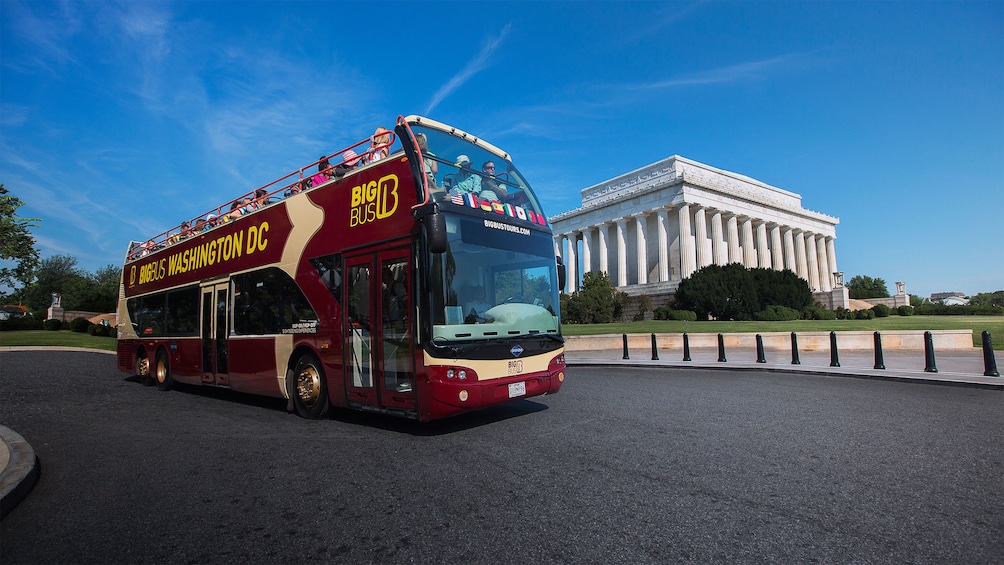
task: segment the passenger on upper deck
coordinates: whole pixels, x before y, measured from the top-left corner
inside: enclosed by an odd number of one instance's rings
[[[370,153],[367,163],[372,163],[388,156],[389,152],[389,147],[387,147],[391,138],[389,130],[383,127],[377,127],[372,137],[369,151]]]
[[[419,148],[424,155],[423,160],[425,172],[430,188],[437,188],[437,183],[436,176],[438,173],[438,163],[435,159],[430,157],[435,157],[435,154],[430,151],[428,147],[428,142],[426,134],[422,133],[417,133],[416,137]]]
[[[352,170],[356,168],[361,158],[351,149],[344,151],[342,158],[343,158],[343,162],[338,165],[334,168],[334,178],[338,179],[342,177]]]
[[[322,155],[318,163],[318,173],[317,173],[311,177],[311,186],[314,187],[321,185],[331,179],[333,175],[333,170],[327,157]]]
[[[459,155],[455,164],[458,169],[451,188],[461,193],[472,193],[478,195],[481,193],[481,177],[473,172],[471,168],[471,162],[467,155]]]
[[[481,183],[482,189],[481,198],[493,200],[503,200],[507,194],[507,190],[504,186],[500,186],[496,181],[495,170],[495,164],[491,161],[485,161],[482,166],[482,171],[485,175]]]

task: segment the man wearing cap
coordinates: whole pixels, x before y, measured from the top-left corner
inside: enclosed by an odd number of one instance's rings
[[[467,155],[459,155],[455,164],[458,170],[451,188],[463,193],[481,194],[481,177],[473,172],[471,168],[471,162]]]

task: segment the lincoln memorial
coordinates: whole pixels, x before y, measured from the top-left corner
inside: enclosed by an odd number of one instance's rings
[[[818,300],[828,307],[847,306],[847,293],[837,267],[835,245],[837,218],[801,208],[801,196],[736,173],[725,171],[676,155],[582,190],[582,207],[551,217],[556,253],[562,256],[568,272],[566,293],[574,293],[584,272],[606,271],[618,289],[630,295],[667,296],[675,291],[680,281],[707,265],[737,262],[747,266],[791,270],[806,281]]]

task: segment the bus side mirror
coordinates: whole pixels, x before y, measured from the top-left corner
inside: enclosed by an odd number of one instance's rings
[[[448,243],[445,217],[441,214],[436,212],[423,217],[423,222],[425,229],[430,251],[435,254],[440,254],[446,252],[448,248]]]
[[[561,292],[565,289],[567,277],[566,268],[560,256],[556,256],[556,263],[557,273],[559,288],[559,292]]]

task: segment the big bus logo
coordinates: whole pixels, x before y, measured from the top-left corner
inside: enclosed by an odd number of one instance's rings
[[[397,192],[398,186],[398,177],[393,174],[382,177],[377,181],[373,181],[353,187],[351,193],[350,227],[354,227],[392,216],[398,207],[399,197]]]

